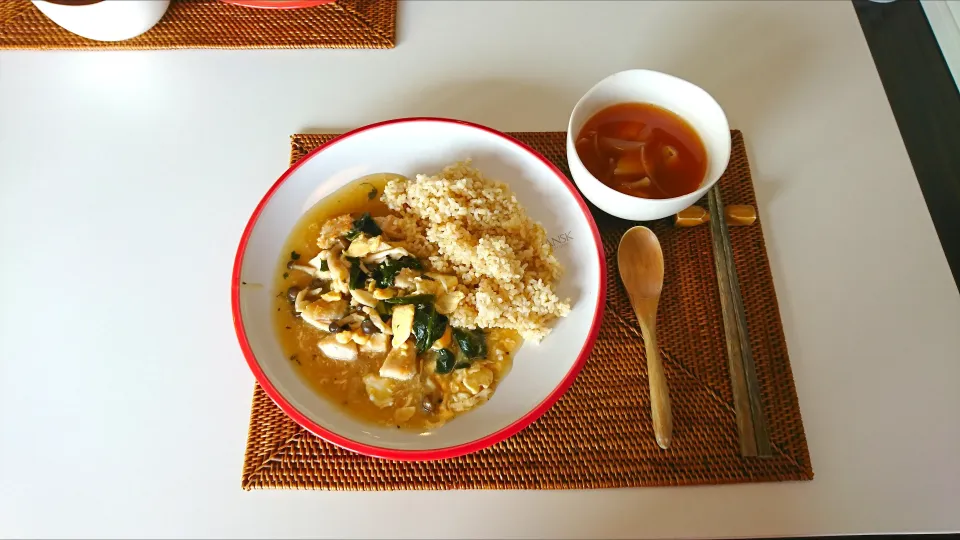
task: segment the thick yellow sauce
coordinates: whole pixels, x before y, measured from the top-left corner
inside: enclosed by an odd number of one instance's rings
[[[389,381],[393,388],[394,406],[380,408],[370,400],[363,379],[365,375],[378,373],[385,355],[368,356],[362,354],[356,361],[340,361],[327,358],[318,350],[318,343],[326,334],[303,322],[296,314],[287,298],[288,287],[306,287],[312,278],[302,272],[286,269],[292,252],[299,254],[298,263],[303,265],[319,253],[316,241],[323,223],[332,218],[346,213],[357,214],[368,212],[374,216],[386,215],[390,210],[378,199],[386,183],[398,175],[377,174],[361,178],[342,188],[320,202],[303,215],[288,237],[277,267],[274,285],[274,324],[282,349],[302,378],[321,395],[331,400],[352,415],[375,424],[393,426],[421,431],[430,429],[452,418],[452,414],[427,413],[419,406],[425,396],[424,381],[429,376],[438,387],[449,391],[456,383],[454,373],[445,375],[426,374],[422,364],[420,375],[408,381]],[[494,371],[494,387],[509,372],[513,354],[523,341],[513,330],[491,329],[487,331],[488,358],[474,362]],[[398,420],[396,410],[406,406],[416,407],[416,413],[408,419]]]

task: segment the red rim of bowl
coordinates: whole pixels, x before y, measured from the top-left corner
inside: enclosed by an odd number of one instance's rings
[[[337,0],[219,0],[225,3],[251,8],[266,9],[296,9],[314,7],[335,2]]]
[[[585,202],[570,180],[551,162],[523,142],[491,128],[469,122],[444,118],[413,117],[390,120],[368,125],[346,133],[314,149],[287,170],[272,186],[257,205],[242,234],[233,267],[231,289],[231,301],[234,324],[240,346],[250,368],[258,382],[267,394],[283,411],[300,425],[327,441],[349,450],[369,456],[396,460],[421,461],[453,458],[477,451],[507,439],[522,430],[541,416],[568,390],[583,367],[598,337],[606,295],[606,262],[598,228]],[[248,240],[263,210],[273,195],[291,174],[315,155],[340,142],[360,133],[387,125],[414,122],[439,122],[463,125],[495,135],[512,143],[537,158],[557,176],[573,195],[591,228],[596,246],[600,272],[597,302],[590,330],[576,361],[560,383],[541,403],[509,425],[495,432],[469,442],[449,447],[425,450],[402,450],[379,447],[358,442],[335,433],[319,425],[291,405],[280,393],[263,372],[249,344],[240,312],[239,293],[241,271]]]

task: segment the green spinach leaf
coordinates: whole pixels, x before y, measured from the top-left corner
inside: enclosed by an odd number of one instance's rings
[[[404,268],[410,268],[422,270],[422,264],[415,258],[411,256],[405,256],[398,259],[388,258],[373,270],[373,276],[379,288],[385,288],[393,285],[396,275]]]
[[[453,337],[464,356],[471,359],[476,358],[486,357],[487,353],[487,347],[485,333],[480,329],[471,330],[467,329],[453,328]]]
[[[376,304],[376,311],[383,321],[386,321],[392,317],[392,310],[394,306],[381,301]]]
[[[448,318],[444,315],[437,313],[432,303],[425,304],[417,304],[412,327],[412,333],[414,337],[418,353],[422,353],[429,349],[433,343],[443,335],[448,323]]]
[[[365,233],[371,237],[377,236],[382,234],[382,230],[380,228],[372,218],[369,213],[364,213],[358,219],[353,222],[353,227],[345,236],[346,239],[352,241],[359,237],[361,233]]]
[[[362,289],[368,276],[363,271],[360,265],[360,260],[355,257],[347,257],[347,259],[351,264],[349,275],[348,285],[350,289]]]
[[[436,365],[435,372],[439,374],[446,374],[453,371],[455,363],[455,356],[449,349],[441,349],[437,351],[436,358]]]
[[[400,297],[393,297],[382,300],[382,302],[389,305],[420,304],[429,304],[432,306],[435,300],[435,296],[431,294],[421,294],[419,295],[412,295]]]

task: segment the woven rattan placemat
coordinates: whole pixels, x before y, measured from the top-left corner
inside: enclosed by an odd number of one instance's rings
[[[99,42],[80,37],[60,27],[45,16],[28,0],[0,0],[0,49],[61,49],[108,50],[210,48],[223,49],[296,48],[390,48],[395,47],[397,0],[339,0],[335,3],[295,10],[257,9],[228,4],[215,0],[173,0],[167,12],[157,25],[140,36],[120,42]]]
[[[812,479],[812,470],[760,223],[729,229],[743,294],[749,331],[774,453],[773,458],[742,458],[738,441],[709,226],[675,229],[667,219],[649,224],[661,240],[666,264],[665,283],[659,311],[658,330],[673,407],[674,435],[670,450],[659,450],[652,433],[646,364],[637,322],[618,276],[615,252],[621,235],[633,223],[613,218],[591,207],[601,232],[607,257],[607,304],[598,341],[586,365],[569,391],[539,420],[510,439],[482,451],[458,458],[433,462],[397,462],[365,457],[329,444],[302,429],[276,406],[258,386],[255,390],[242,481],[244,489],[275,488],[353,490],[432,489],[558,489],[707,484]],[[731,162],[720,183],[724,204],[757,204],[741,133],[734,132]],[[533,147],[567,173],[564,132],[530,132],[510,134]],[[333,135],[293,135],[291,161],[296,161]]]

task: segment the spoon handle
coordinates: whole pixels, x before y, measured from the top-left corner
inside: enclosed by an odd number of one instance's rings
[[[670,398],[666,378],[660,356],[655,326],[649,325],[641,320],[641,330],[644,341],[647,360],[647,368],[650,387],[651,409],[655,436],[658,444],[663,449],[667,449],[671,443],[672,435],[672,416]]]

